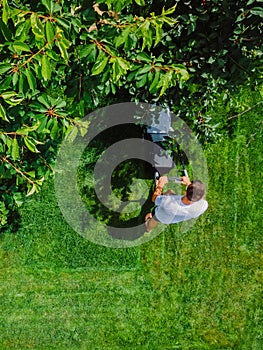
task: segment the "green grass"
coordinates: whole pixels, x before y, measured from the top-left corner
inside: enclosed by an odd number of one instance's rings
[[[263,344],[262,323],[263,315],[261,299],[262,295],[262,201],[261,187],[263,167],[261,110],[260,105],[239,118],[233,135],[209,147],[206,152],[209,170],[208,210],[187,233],[181,234],[178,226],[170,226],[155,239],[138,247],[125,249],[113,249],[96,245],[82,238],[69,227],[61,215],[55,199],[52,183],[46,185],[43,192],[29,199],[20,211],[22,221],[17,233],[7,232],[1,236],[0,257],[0,348],[4,350],[22,349],[132,349],[231,350],[260,350]],[[258,92],[249,92],[243,95],[247,105],[251,105],[260,99]]]

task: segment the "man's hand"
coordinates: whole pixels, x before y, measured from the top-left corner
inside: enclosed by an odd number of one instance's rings
[[[191,183],[191,182],[189,178],[190,177],[183,176],[182,179],[182,184],[187,185],[185,186],[189,186]]]
[[[168,177],[166,176],[161,176],[156,182],[156,187],[158,187],[163,188],[168,182]]]

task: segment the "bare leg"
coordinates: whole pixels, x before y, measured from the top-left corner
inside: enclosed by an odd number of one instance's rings
[[[148,232],[152,232],[150,231],[158,225],[158,221],[157,221],[152,217],[148,217],[145,222],[146,230]]]

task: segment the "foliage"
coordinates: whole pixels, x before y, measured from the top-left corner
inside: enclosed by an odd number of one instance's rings
[[[103,104],[107,96],[117,95],[117,91],[128,84],[130,89],[139,91],[147,85],[151,91],[162,95],[169,86],[184,82],[189,77],[185,66],[167,61],[161,56],[155,58],[150,55],[151,48],[157,46],[163,37],[163,25],[172,26],[178,21],[170,17],[176,7],[168,10],[164,8],[159,16],[153,13],[148,17],[144,17],[121,13],[123,2],[105,2],[109,9],[101,10],[98,4],[76,2],[72,4],[62,1],[44,0],[38,3],[25,1],[14,1],[9,3],[5,0],[2,4],[2,18],[0,22],[0,37],[1,59],[0,69],[1,165],[1,199],[3,203],[1,226],[5,224],[7,209],[20,202],[22,194],[26,191],[28,195],[38,191],[43,181],[52,170],[57,148],[62,139],[67,135],[76,136],[76,127],[83,136],[88,125],[80,119],[89,111]],[[136,1],[140,6],[144,2]],[[110,104],[111,97],[107,99]]]
[[[240,84],[249,84],[253,86],[262,85],[262,69],[263,65],[262,46],[262,17],[261,0],[243,1],[186,1],[177,1],[176,13],[178,21],[178,26],[171,28],[164,38],[164,48],[169,55],[187,66],[190,77],[183,89],[173,88],[169,89],[163,98],[164,102],[172,104],[172,110],[189,124],[199,136],[201,141],[205,144],[220,139],[222,132],[221,117],[214,115],[211,119],[211,113],[217,100],[222,100],[222,96],[230,96],[234,90],[239,89]],[[148,3],[151,8],[156,8],[156,1]],[[168,6],[173,1],[165,1]],[[224,98],[227,104],[227,97]]]
[[[211,120],[206,115],[207,109],[227,85],[233,86],[248,74],[256,85],[262,70],[262,53],[261,44],[262,30],[260,0],[241,1],[237,5],[236,1],[177,1],[175,6],[174,1],[112,0],[85,1],[43,0],[38,2],[21,0],[0,0],[0,39],[0,171],[1,175],[0,200],[4,203],[0,208],[2,226],[6,224],[7,211],[22,203],[24,194],[31,194],[39,190],[44,180],[51,173],[59,144],[64,137],[75,138],[77,129],[83,136],[89,126],[81,121],[83,116],[92,110],[116,102],[135,101],[169,103],[174,105],[173,110],[202,135],[204,142],[213,140],[218,136],[216,120]]]

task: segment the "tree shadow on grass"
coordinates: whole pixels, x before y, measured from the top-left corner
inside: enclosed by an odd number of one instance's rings
[[[153,187],[153,178],[154,170],[151,164],[139,159],[130,159],[120,162],[113,171],[111,175],[111,188],[104,188],[104,175],[108,177],[108,174],[101,174],[101,179],[98,180],[97,186],[103,188],[103,192],[104,198],[109,202],[103,203],[98,196],[94,187],[94,182],[93,178],[94,168],[98,160],[104,151],[113,144],[119,141],[131,138],[136,138],[141,139],[141,127],[131,124],[125,128],[121,125],[110,128],[98,135],[90,143],[83,154],[78,171],[78,184],[81,197],[91,215],[97,220],[107,225],[109,234],[116,239],[134,240],[142,236],[145,232],[143,224],[146,213],[150,211],[153,206],[150,198]],[[133,233],[127,237],[127,232],[119,230],[115,228],[134,228],[134,230],[128,230]],[[104,164],[104,173],[107,173],[107,164]]]

